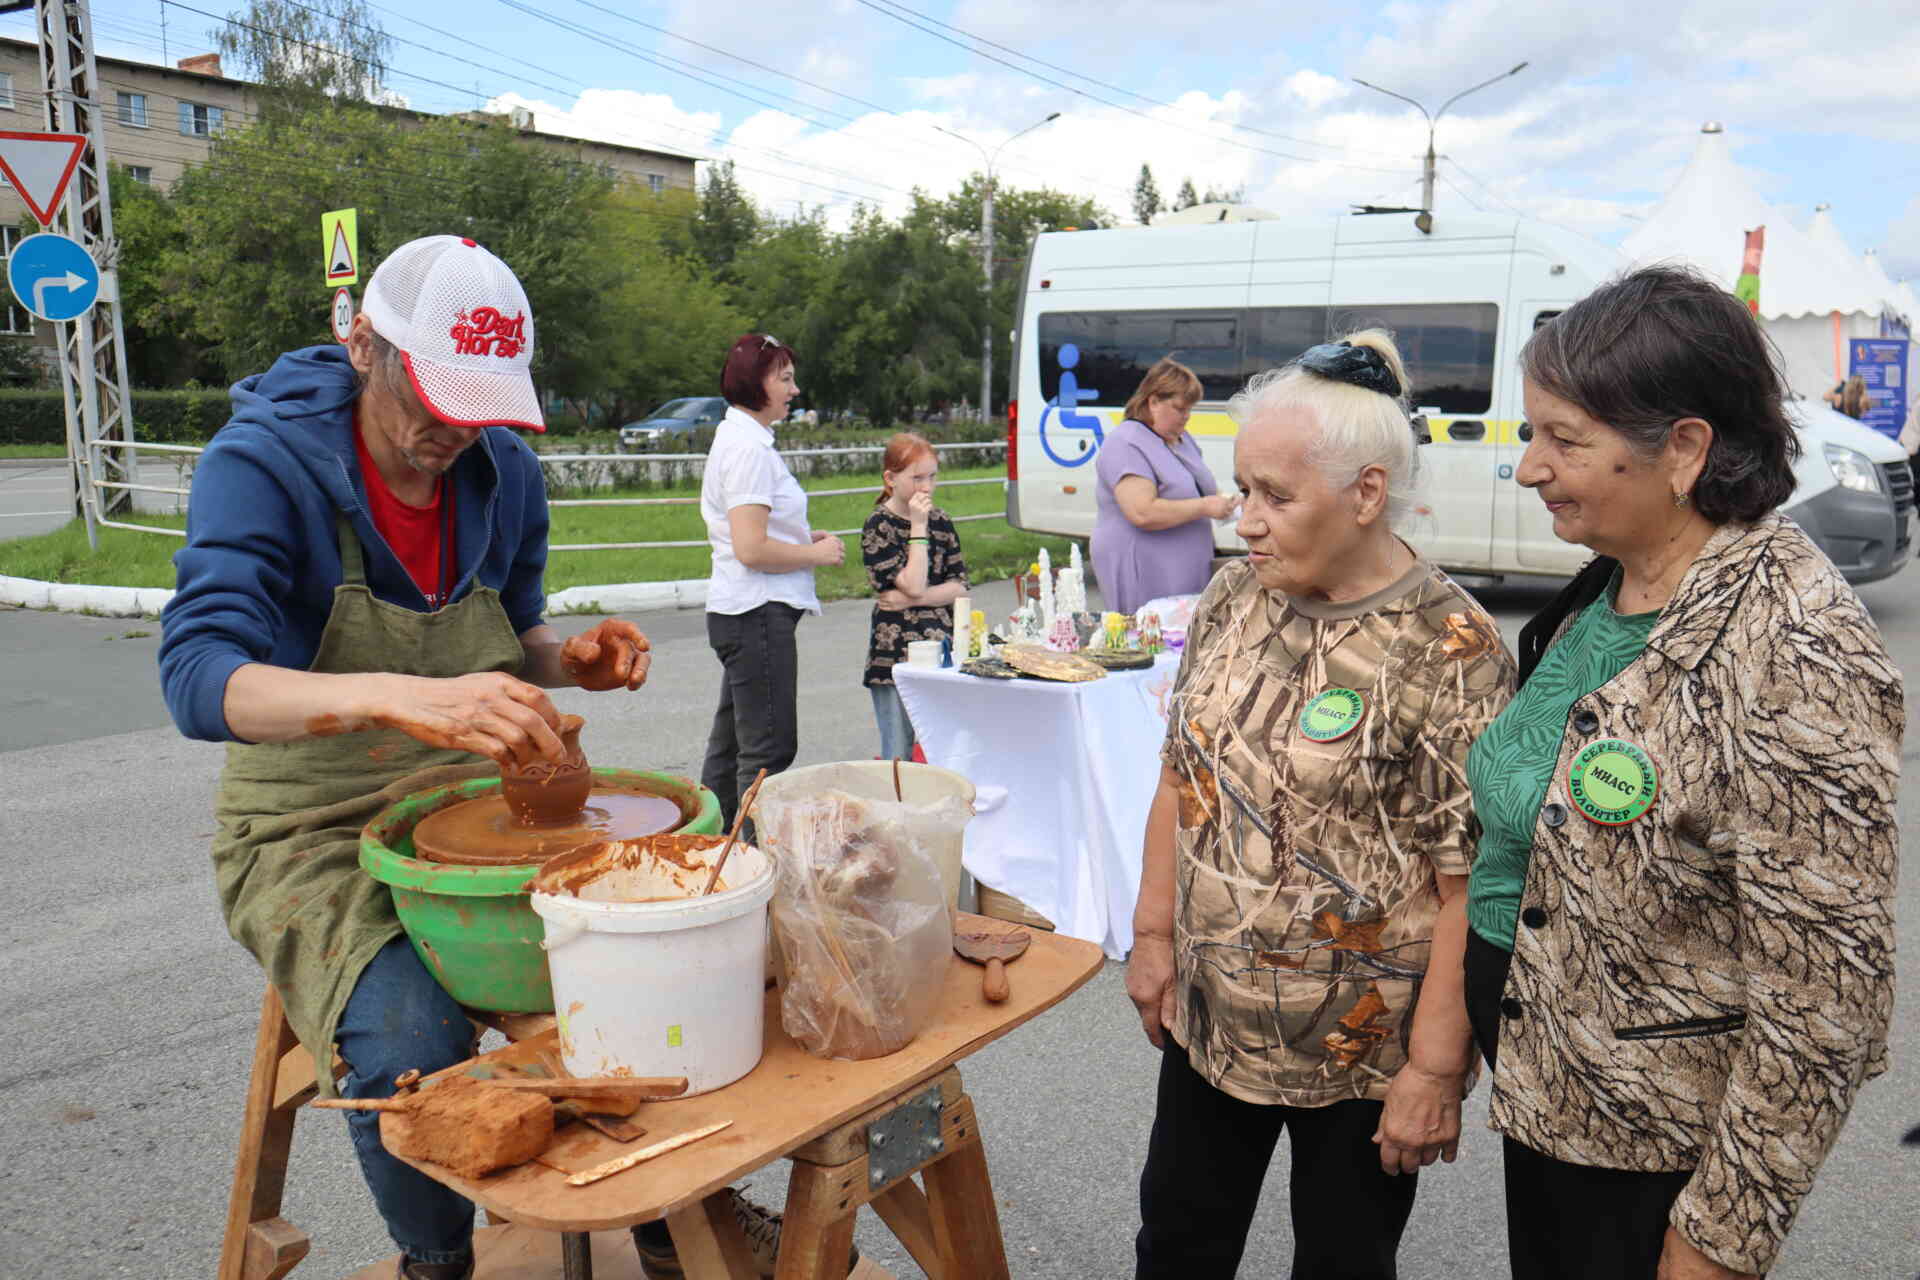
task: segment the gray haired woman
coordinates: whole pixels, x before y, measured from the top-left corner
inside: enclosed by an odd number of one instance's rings
[[[1156,1113],[1141,1189],[1138,1277],[1206,1280],[1235,1274],[1268,1164],[1283,1129],[1290,1137],[1295,1276],[1390,1278],[1421,1166],[1453,1156],[1473,1050],[1460,985],[1466,879],[1474,838],[1464,765],[1472,739],[1506,704],[1515,670],[1491,620],[1461,589],[1393,532],[1393,519],[1411,504],[1417,458],[1401,360],[1388,335],[1372,330],[1312,349],[1291,366],[1256,377],[1230,406],[1241,426],[1234,457],[1248,557],[1218,572],[1197,604],[1170,704],[1162,773],[1148,822],[1127,987],[1150,1041],[1162,1050]]]

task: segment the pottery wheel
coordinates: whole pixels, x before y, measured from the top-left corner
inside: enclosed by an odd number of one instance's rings
[[[518,825],[498,791],[444,808],[426,817],[412,831],[416,858],[461,865],[516,865],[541,863],[554,856],[594,843],[632,838],[669,831],[687,819],[673,799],[643,792],[596,790],[590,794],[578,821],[569,825],[533,827]]]

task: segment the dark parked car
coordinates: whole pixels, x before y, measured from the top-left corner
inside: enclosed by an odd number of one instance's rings
[[[660,406],[644,419],[622,426],[619,430],[618,442],[620,451],[641,451],[667,436],[691,433],[697,428],[717,425],[725,414],[727,406],[724,397],[688,397],[671,400]]]

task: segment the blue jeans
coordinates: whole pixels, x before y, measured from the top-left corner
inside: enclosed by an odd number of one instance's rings
[[[463,1011],[419,961],[406,937],[388,942],[362,972],[337,1028],[337,1049],[350,1068],[340,1084],[344,1097],[391,1097],[396,1077],[414,1067],[427,1075],[469,1058],[476,1046],[472,1027]],[[471,1256],[474,1210],[470,1201],[393,1157],[380,1143],[377,1112],[348,1112],[350,1135],[366,1182],[396,1244],[411,1260],[430,1263],[459,1263]]]
[[[916,740],[914,729],[903,704],[896,685],[890,683],[869,686],[879,731],[882,759],[910,760]]]

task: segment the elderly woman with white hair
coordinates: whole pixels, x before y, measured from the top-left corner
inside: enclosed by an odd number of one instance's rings
[[[1471,743],[1511,697],[1516,668],[1488,614],[1392,530],[1412,501],[1417,457],[1402,362],[1388,334],[1373,329],[1310,349],[1291,365],[1259,375],[1234,400],[1236,481],[1245,505],[1237,527],[1250,553],[1215,576],[1196,607],[1170,705],[1161,776],[1148,823],[1127,985],[1150,1041],[1162,1051],[1155,1118],[1142,1183],[1137,1276],[1191,1280],[1234,1276],[1279,1134],[1290,1135],[1294,1277],[1391,1277],[1421,1166],[1454,1157],[1474,1053],[1462,990],[1466,884],[1476,838],[1464,766]]]

